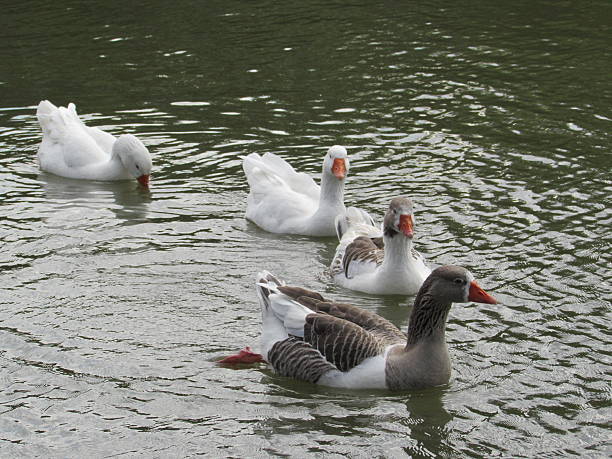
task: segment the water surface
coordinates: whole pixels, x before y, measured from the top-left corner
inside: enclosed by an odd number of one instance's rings
[[[133,2],[104,8],[70,0],[58,6],[24,2],[3,8],[0,78],[0,450],[5,457],[260,457],[288,455],[294,457],[513,457],[610,456],[610,444],[610,135],[612,103],[609,2],[534,2],[383,4],[308,1],[292,6],[270,2]],[[318,178],[323,152],[335,142],[346,146],[352,159],[345,200],[381,218],[391,197],[406,193],[416,201],[416,245],[432,267],[450,263],[466,265],[501,305],[457,304],[450,313],[447,338],[453,361],[453,376],[448,386],[407,393],[332,390],[277,377],[263,367],[233,369],[216,366],[215,360],[247,344],[256,345],[260,323],[253,283],[258,270],[267,269],[292,282],[365,307],[406,328],[411,298],[367,296],[335,287],[324,274],[335,249],[335,240],[267,234],[243,219],[247,190],[240,158],[252,152],[275,152]],[[34,110],[41,98],[64,105],[72,101],[87,124],[139,136],[153,153],[155,170],[150,192],[134,183],[89,183],[40,174],[34,158],[41,135]]]

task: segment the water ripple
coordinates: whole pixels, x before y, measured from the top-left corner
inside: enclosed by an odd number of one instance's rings
[[[302,5],[187,5],[171,9],[155,3],[141,6],[140,22],[132,22],[133,5],[117,5],[96,15],[82,2],[69,2],[62,8],[23,5],[5,8],[9,26],[3,30],[6,71],[1,78],[0,137],[0,323],[1,438],[5,456],[90,456],[94,450],[106,455],[266,457],[270,455],[317,456],[525,456],[602,456],[609,447],[609,377],[610,241],[609,181],[610,99],[604,2],[583,5],[543,1],[521,5],[478,5],[467,17],[462,8],[435,1],[418,9],[359,3],[349,5],[315,1]],[[447,336],[453,359],[453,378],[447,386],[406,394],[331,390],[277,377],[263,367],[233,369],[214,365],[216,359],[258,340],[260,316],[252,286],[256,271],[266,268],[296,283],[378,312],[405,329],[410,308],[404,298],[380,298],[345,290],[330,283],[326,273],[335,241],[267,234],[243,219],[247,190],[240,162],[249,153],[275,152],[318,179],[325,150],[334,143],[346,145],[351,161],[345,200],[381,219],[391,197],[406,193],[416,201],[416,245],[431,266],[457,262],[470,268],[483,286],[501,300],[500,305],[462,304],[451,309]],[[63,105],[73,100],[86,123],[117,133],[136,133],[150,149],[155,164],[151,188],[146,192],[133,183],[87,183],[39,173],[35,159],[40,132],[35,116],[36,102],[46,98]]]

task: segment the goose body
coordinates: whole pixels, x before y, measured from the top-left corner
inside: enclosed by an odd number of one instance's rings
[[[270,273],[264,271],[258,275],[257,292],[262,311],[261,356],[247,350],[221,361],[225,363],[253,362],[258,356],[281,375],[327,386],[361,389],[389,389],[393,390],[414,389],[446,384],[450,379],[451,365],[445,338],[446,321],[452,302],[474,301],[495,304],[496,300],[481,289],[467,270],[457,266],[443,266],[433,271],[423,284],[416,298],[409,322],[408,330],[405,334],[383,317],[349,304],[328,301],[318,293],[297,287],[289,287]]]
[[[344,192],[344,182],[349,169],[349,162],[345,148],[337,145],[330,148],[324,158],[322,171],[321,186],[317,185],[309,175],[296,172],[290,164],[275,154],[267,153],[262,156],[256,153],[249,154],[243,161],[243,167],[250,189],[247,201],[246,218],[265,230],[274,233],[297,234],[311,236],[333,236],[335,232],[335,217],[346,210],[343,202]]]
[[[37,117],[43,133],[43,138],[38,150],[37,158],[41,170],[63,177],[77,179],[111,181],[137,179],[143,185],[148,185],[152,166],[151,158],[147,149],[138,138],[130,134],[123,135],[117,138],[99,128],[86,126],[79,118],[74,104],[70,103],[67,107],[57,107],[46,99],[39,103],[37,110]]]
[[[374,225],[373,221],[367,213],[350,207],[346,213],[337,217],[336,223],[339,243],[330,268],[335,283],[349,289],[374,294],[390,294],[415,295],[431,271],[425,264],[423,257],[413,248],[414,222],[412,201],[405,197],[397,197],[392,200],[383,222],[382,230]]]

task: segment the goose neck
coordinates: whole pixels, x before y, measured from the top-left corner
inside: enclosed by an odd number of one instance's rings
[[[342,206],[344,201],[344,180],[340,180],[331,174],[324,172],[321,181],[321,189],[319,201],[319,207],[335,207]]]
[[[423,292],[424,288],[418,293],[409,321],[407,335],[407,345],[413,345],[425,339],[444,341],[447,317],[452,303],[442,303],[437,300],[427,292]]]
[[[411,253],[412,247],[412,239],[404,236],[403,234],[388,228],[386,228],[384,232],[384,258],[381,269],[391,269],[395,270],[400,269],[404,269],[408,261],[412,259]]]

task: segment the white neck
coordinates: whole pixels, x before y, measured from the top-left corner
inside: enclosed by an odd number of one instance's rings
[[[101,179],[128,179],[132,178],[123,164],[119,156],[113,152],[113,153],[103,169],[104,170],[98,170],[98,175],[100,175]]]
[[[335,220],[336,216],[346,211],[344,204],[344,180],[338,180],[334,175],[323,173],[319,201],[317,210],[309,219],[309,226],[318,230],[312,230],[314,235],[326,235],[330,236],[335,234]]]
[[[321,186],[318,209],[314,215],[327,218],[331,217],[333,221],[338,213],[345,211],[344,202],[344,180],[340,180],[331,174],[324,172],[321,181]]]
[[[126,152],[125,146],[115,141],[115,142],[112,147],[111,154],[111,158],[116,160],[123,164],[122,160],[121,159],[124,155]]]
[[[120,158],[116,154],[112,154],[107,161],[89,164],[79,169],[79,178],[95,180],[126,180],[132,178],[124,166]]]
[[[406,237],[401,233],[397,232],[394,236],[384,235],[384,259],[380,269],[382,271],[389,271],[394,272],[403,271],[407,265],[411,263],[412,258],[411,254],[412,246],[412,239]]]
[[[334,206],[343,205],[344,195],[344,180],[340,180],[328,172],[323,172],[321,180],[321,187],[319,201],[319,208],[327,206]]]

